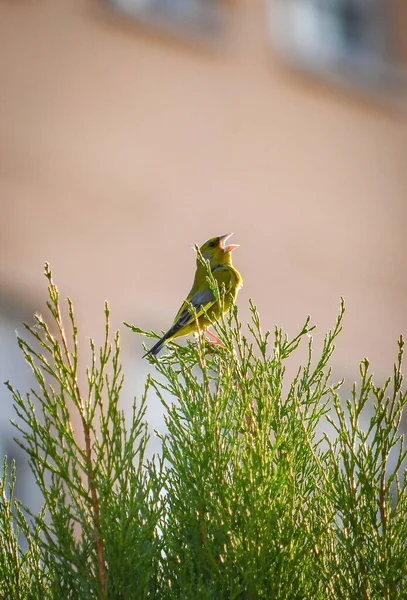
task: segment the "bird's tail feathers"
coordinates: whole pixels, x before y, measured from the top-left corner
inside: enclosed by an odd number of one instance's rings
[[[183,324],[178,320],[152,348],[142,357],[144,358],[150,354],[157,355],[164,346],[167,341],[171,341],[176,336],[175,334],[182,328]]]
[[[144,358],[151,354],[155,356],[159,353],[164,346],[168,338],[165,334],[153,347],[149,349],[147,353],[142,357]]]

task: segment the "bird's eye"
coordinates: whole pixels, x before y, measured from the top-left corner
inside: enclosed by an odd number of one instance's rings
[[[216,242],[210,242],[209,246],[212,248],[214,248],[216,244],[214,243]]]

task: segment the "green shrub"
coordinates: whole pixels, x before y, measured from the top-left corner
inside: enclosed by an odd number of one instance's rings
[[[310,319],[292,341],[277,328],[273,335],[262,332],[256,307],[250,304],[252,319],[244,336],[236,308],[214,328],[226,346],[211,347],[201,338],[183,347],[173,344],[161,358],[149,358],[158,376],[147,379],[145,395],[134,404],[133,419],[128,424],[118,404],[123,381],[118,333],[111,339],[107,306],[104,344],[98,351],[91,340],[92,363],[81,380],[82,363],[72,303],[68,300],[69,324],[67,331],[62,321],[59,295],[48,266],[50,326],[37,314],[35,327],[26,326],[32,340],[17,339],[38,384],[25,398],[10,386],[17,415],[18,443],[24,449],[44,499],[43,511],[35,515],[14,498],[15,469],[4,462],[0,507],[0,598],[14,599],[109,598],[113,599],[174,598],[190,599],[393,599],[407,597],[407,494],[404,470],[406,451],[399,427],[407,396],[402,387],[402,337],[393,376],[382,388],[375,385],[366,359],[360,364],[360,380],[345,403],[339,400],[340,384],[332,384],[329,364],[344,315],[343,301],[335,327],[326,336],[320,357],[313,357]],[[167,427],[160,455],[147,459],[148,431],[145,416],[147,397],[163,404]],[[308,345],[308,358],[291,379],[285,370],[301,342]],[[360,423],[362,412],[368,424],[364,429]],[[335,432],[329,436],[323,433],[328,427]]]

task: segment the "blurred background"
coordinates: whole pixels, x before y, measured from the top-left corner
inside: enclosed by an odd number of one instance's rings
[[[89,336],[99,341],[103,333],[103,302],[109,300],[114,328],[121,328],[128,403],[142,389],[148,366],[142,359],[142,339],[120,325],[124,320],[155,331],[168,327],[191,284],[195,266],[194,244],[219,234],[235,231],[233,242],[241,244],[233,259],[245,279],[238,301],[243,321],[249,317],[248,298],[257,303],[264,328],[280,327],[295,336],[309,313],[318,327],[315,337],[317,345],[336,318],[341,295],[346,299],[347,313],[334,360],[335,371],[350,384],[357,378],[360,358],[368,356],[379,381],[391,373],[399,333],[407,333],[406,223],[407,213],[407,6],[404,0],[116,0],[0,0],[0,377],[25,390],[31,375],[19,355],[14,335],[36,310],[46,316],[44,262],[49,261],[62,296],[74,299],[85,359]],[[24,470],[24,461],[12,444],[11,397],[5,388],[0,390],[0,453],[16,457]],[[161,427],[161,408],[154,402],[147,413],[153,427]]]

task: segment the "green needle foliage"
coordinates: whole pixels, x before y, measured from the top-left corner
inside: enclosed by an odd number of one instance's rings
[[[105,305],[105,341],[98,351],[90,340],[91,364],[80,386],[78,335],[72,304],[68,299],[70,334],[65,332],[61,314],[59,295],[47,264],[45,274],[49,281],[49,300],[47,304],[53,322],[51,327],[37,314],[35,327],[26,326],[33,341],[32,345],[18,337],[18,343],[37,380],[37,387],[25,398],[8,384],[13,396],[18,420],[14,423],[21,435],[16,440],[27,454],[30,466],[44,498],[44,507],[40,515],[33,515],[27,506],[28,518],[24,516],[21,505],[13,501],[14,471],[8,493],[5,475],[2,482],[0,520],[1,548],[7,548],[0,570],[0,580],[7,582],[5,598],[146,598],[155,593],[161,549],[161,541],[158,528],[162,510],[161,465],[144,460],[148,437],[145,420],[146,396],[134,408],[132,421],[128,427],[118,403],[123,383],[118,333],[110,342],[109,311]],[[19,531],[28,536],[29,552],[24,554],[18,544]],[[13,534],[13,505],[18,509],[15,518],[16,529]],[[30,586],[34,578],[38,589],[35,594]]]
[[[406,449],[400,427],[403,410],[407,402],[401,371],[404,342],[401,337],[393,375],[381,388],[375,384],[366,359],[360,365],[360,379],[347,400],[339,383],[332,382],[330,364],[335,342],[341,330],[344,311],[343,301],[335,327],[326,336],[319,356],[313,354],[310,319],[291,341],[281,330],[263,333],[256,307],[250,304],[252,319],[244,335],[236,307],[214,327],[225,346],[211,346],[201,337],[183,347],[172,343],[161,357],[148,357],[156,375],[148,378],[144,397],[135,405],[131,423],[126,422],[118,404],[123,382],[118,333],[111,339],[107,306],[104,344],[98,351],[91,341],[91,365],[84,375],[72,303],[68,299],[68,329],[63,323],[58,292],[48,266],[50,325],[37,315],[35,327],[27,327],[31,341],[18,340],[38,384],[25,398],[10,386],[17,415],[18,443],[25,450],[45,503],[40,514],[34,514],[14,498],[15,469],[5,464],[0,486],[0,598],[218,599],[385,600],[407,598],[407,482],[405,475]],[[150,402],[161,402],[167,423],[160,455],[147,459],[148,433],[145,417],[147,396]],[[293,368],[299,344],[309,348],[305,364]],[[155,336],[129,325],[134,332]],[[222,301],[223,290],[215,290]]]

